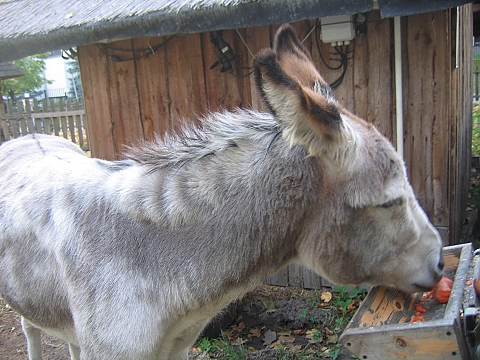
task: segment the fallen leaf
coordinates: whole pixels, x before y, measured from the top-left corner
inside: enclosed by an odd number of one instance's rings
[[[277,335],[281,336],[282,335],[290,335],[291,333],[291,331],[286,329],[279,329],[281,330],[277,331]]]
[[[230,343],[233,345],[243,345],[246,341],[240,337],[237,338],[233,340],[230,340]]]
[[[332,344],[336,344],[338,341],[338,334],[334,334],[332,335],[328,335],[326,339],[326,342]]]
[[[302,345],[295,345],[291,348],[293,352],[298,351],[300,351],[302,349]]]
[[[279,341],[284,344],[287,343],[293,343],[295,341],[295,337],[294,337],[290,335],[283,335],[279,337]]]
[[[301,329],[296,329],[298,330],[294,330],[294,334],[297,335],[304,335],[305,333],[305,331]]]
[[[261,330],[257,328],[251,328],[250,330],[250,334],[255,337],[259,338],[261,335]]]
[[[355,304],[353,302],[351,303],[347,306],[347,312],[349,312],[355,310],[356,308]]]
[[[332,298],[332,296],[331,292],[327,292],[329,291],[325,292],[322,292],[321,296],[320,297],[321,300],[326,303],[330,302]]]
[[[277,336],[275,332],[269,330],[265,332],[264,338],[264,342],[263,346],[268,346],[272,344],[277,338]]]
[[[317,343],[321,341],[322,339],[322,334],[319,330],[315,329],[311,329],[306,331],[306,338],[310,340],[308,341],[311,343]]]
[[[270,345],[270,348],[273,349],[277,350],[282,349],[283,351],[284,347],[283,345],[279,340],[275,342]]]

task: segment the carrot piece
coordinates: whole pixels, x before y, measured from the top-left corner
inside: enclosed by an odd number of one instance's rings
[[[418,303],[420,304],[415,304],[416,309],[420,316],[420,313],[426,313],[427,311],[426,309],[422,307],[422,304]]]
[[[435,291],[433,293],[433,298],[434,298],[441,303],[445,303],[448,302],[450,296],[453,283],[449,278],[443,277],[440,282],[436,285]]]

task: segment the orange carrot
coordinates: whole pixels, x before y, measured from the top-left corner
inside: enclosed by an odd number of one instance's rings
[[[424,308],[423,308],[421,303],[417,304],[415,304],[416,309],[420,316],[420,313],[425,313],[428,311]]]
[[[447,303],[451,294],[451,290],[453,285],[453,281],[451,279],[444,277],[443,276],[439,283],[435,285],[431,292],[429,292],[430,296],[435,299],[441,303]]]

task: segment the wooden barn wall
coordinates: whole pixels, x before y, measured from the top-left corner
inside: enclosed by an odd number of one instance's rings
[[[93,156],[108,159],[120,158],[123,146],[177,129],[185,123],[200,121],[201,115],[211,111],[241,107],[264,108],[255,89],[253,76],[238,78],[210,66],[219,59],[207,33],[177,36],[155,51],[154,55],[118,63],[106,54],[124,59],[133,55],[124,51],[150,48],[165,41],[167,37],[131,39],[111,43],[103,50],[95,44],[78,47],[78,53],[90,132],[89,137]],[[442,11],[411,16],[402,18],[402,45],[404,112],[404,153],[409,177],[421,204],[434,224],[441,231],[445,244],[458,242],[465,207],[471,139],[471,87],[472,15],[471,4],[460,7],[460,33],[456,31],[456,10]],[[372,123],[395,144],[396,140],[394,74],[393,19],[380,19],[378,11],[369,12],[367,19],[367,36],[357,36],[349,49],[353,50],[343,82],[334,91],[337,99],[349,110]],[[250,66],[253,54],[270,45],[278,25],[223,31],[224,40],[232,46],[239,65],[246,67]],[[326,80],[331,83],[339,77],[340,71],[329,70],[321,61],[314,34],[308,35],[315,21],[303,21],[293,24]],[[330,45],[319,42],[320,51],[332,67],[336,64]],[[250,70],[235,68],[239,75],[247,74]],[[459,67],[455,66],[458,40]]]
[[[459,8],[459,13],[453,12],[460,18],[460,24],[454,45],[458,43],[458,48],[452,47],[452,53],[457,53],[451,84],[452,96],[450,100],[452,105],[452,118],[451,129],[454,145],[451,150],[452,168],[457,170],[450,172],[450,194],[451,210],[450,227],[452,234],[450,238],[450,243],[459,242],[463,223],[466,213],[468,193],[470,181],[472,126],[472,100],[473,48],[472,40],[473,26],[472,4],[468,4]],[[456,20],[451,26],[456,28]]]

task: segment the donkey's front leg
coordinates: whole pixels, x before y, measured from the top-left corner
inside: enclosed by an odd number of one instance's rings
[[[71,360],[80,360],[80,348],[77,346],[73,344],[69,343],[69,349]]]
[[[27,348],[29,360],[42,360],[41,339],[41,330],[32,325],[30,322],[23,317],[21,317],[21,323],[27,342]]]
[[[175,339],[173,343],[173,347],[168,360],[188,360],[188,349],[195,341],[199,335],[202,330],[208,322],[208,320],[204,320],[192,325],[188,328],[184,329]]]

